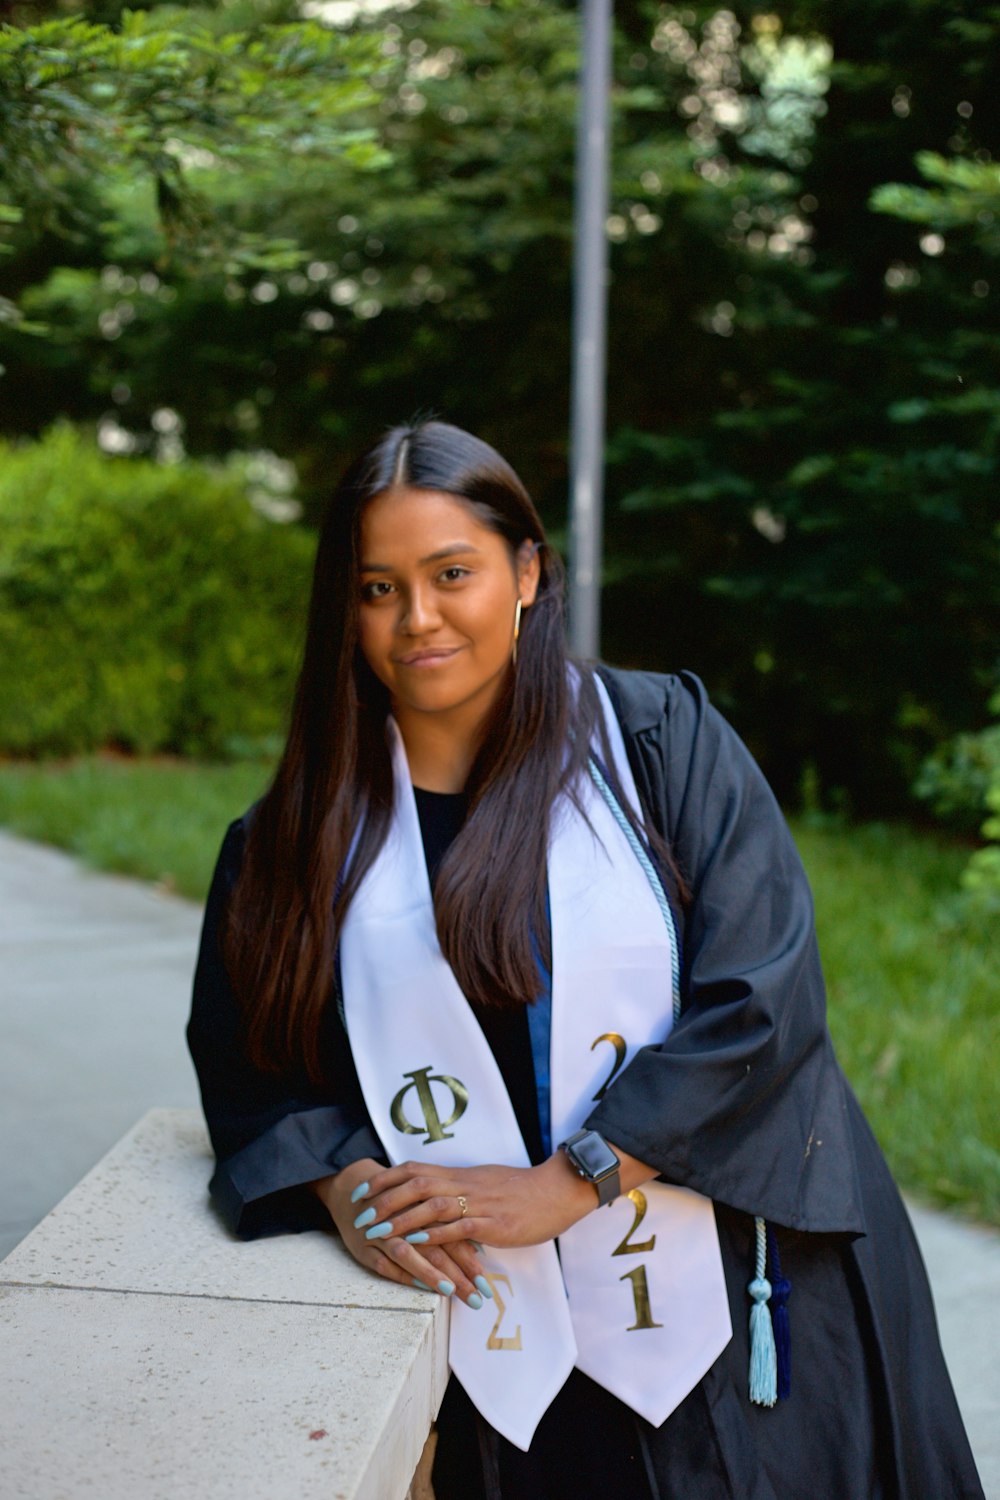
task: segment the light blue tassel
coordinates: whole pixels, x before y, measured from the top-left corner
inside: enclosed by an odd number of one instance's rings
[[[766,1228],[764,1220],[759,1217],[755,1219],[756,1243],[756,1257],[755,1276],[747,1288],[753,1302],[750,1312],[750,1326],[749,1397],[751,1402],[767,1407],[775,1406],[777,1398],[777,1358],[771,1315],[767,1304],[771,1296],[772,1288],[765,1275],[766,1257]]]
[[[766,1260],[766,1225],[763,1217],[755,1217],[756,1259],[755,1276],[747,1288],[753,1301],[750,1313],[749,1397],[752,1402],[767,1407],[775,1406],[777,1399],[777,1360],[774,1330],[768,1302],[773,1290],[765,1276]],[[666,925],[670,942],[673,985],[673,1013],[675,1024],[680,1018],[679,944],[672,911],[652,861],[620,806],[595,757],[591,756],[589,762],[590,775],[627,840],[650,883]]]

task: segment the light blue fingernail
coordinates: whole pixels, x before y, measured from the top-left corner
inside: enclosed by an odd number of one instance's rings
[[[488,1281],[485,1276],[479,1275],[474,1278],[475,1284],[484,1297],[491,1299],[493,1298],[493,1291]]]
[[[455,1285],[446,1279],[442,1279],[438,1284],[438,1291],[445,1296],[451,1296],[455,1291]]]
[[[350,1200],[353,1204],[368,1195],[370,1184],[367,1182],[363,1182],[355,1187],[350,1196]]]
[[[416,1287],[427,1292],[432,1293],[434,1289],[429,1286],[415,1277],[412,1284]]]
[[[476,1293],[471,1293],[467,1299],[467,1305],[475,1310],[481,1309],[484,1300]]]
[[[366,1231],[366,1239],[373,1240],[386,1237],[392,1234],[393,1227],[391,1222],[387,1221],[374,1225]]]
[[[424,1231],[417,1231],[404,1236],[407,1242],[413,1244],[419,1244],[426,1243],[429,1239],[429,1234]]]
[[[354,1227],[360,1229],[372,1223],[376,1216],[376,1210],[373,1205],[360,1213],[354,1220]]]

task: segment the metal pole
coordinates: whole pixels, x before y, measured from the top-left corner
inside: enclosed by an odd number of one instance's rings
[[[611,70],[612,0],[582,0],[582,60],[576,157],[571,442],[571,503],[569,559],[571,647],[576,654],[590,658],[599,655],[605,414],[608,173]]]

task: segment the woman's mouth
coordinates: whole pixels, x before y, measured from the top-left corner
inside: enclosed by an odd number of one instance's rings
[[[411,652],[405,656],[397,659],[397,664],[405,667],[422,669],[438,667],[450,660],[459,652],[459,647],[452,648],[425,648]]]

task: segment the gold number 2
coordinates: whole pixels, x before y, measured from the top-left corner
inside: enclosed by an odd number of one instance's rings
[[[633,1205],[635,1212],[631,1227],[624,1238],[612,1253],[612,1256],[651,1252],[655,1249],[656,1237],[655,1232],[651,1238],[640,1243],[632,1243],[632,1236],[636,1234],[647,1212],[647,1199],[641,1190],[633,1189],[626,1195]]]
[[[621,1275],[619,1280],[631,1282],[636,1320],[626,1331],[662,1328],[664,1326],[653,1319],[645,1264]],[[626,1195],[634,1207],[634,1218],[628,1232],[612,1253],[612,1256],[649,1253],[655,1249],[656,1233],[647,1240],[639,1242],[634,1240],[648,1211],[647,1197],[638,1189],[633,1189]],[[606,1042],[614,1046],[615,1056],[611,1070],[591,1102],[599,1102],[624,1064],[627,1050],[625,1039],[619,1033],[609,1032],[598,1036],[590,1047],[592,1052],[601,1043]],[[500,1321],[499,1316],[488,1347],[507,1347],[509,1341],[500,1341],[495,1345],[492,1340]],[[500,1303],[500,1317],[504,1309]]]
[[[508,1275],[497,1273],[486,1273],[486,1279],[493,1291],[497,1309],[497,1316],[486,1343],[487,1350],[503,1350],[522,1351],[521,1326],[517,1325],[514,1335],[510,1337],[499,1337],[498,1332],[506,1310],[506,1305],[499,1289],[499,1282],[506,1286],[509,1297],[514,1295]]]
[[[607,1042],[612,1044],[615,1050],[615,1060],[609,1074],[604,1082],[593,1097],[592,1102],[598,1102],[602,1099],[608,1088],[625,1061],[627,1046],[624,1038],[619,1034],[610,1032],[601,1035],[594,1040],[589,1050],[593,1051],[601,1042]]]
[[[654,1321],[651,1310],[645,1265],[624,1274],[619,1280],[629,1280],[632,1284],[636,1321],[626,1331],[661,1328],[663,1325]]]

